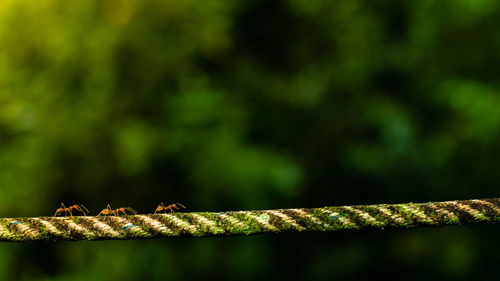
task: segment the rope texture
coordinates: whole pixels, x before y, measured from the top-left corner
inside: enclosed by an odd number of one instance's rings
[[[192,237],[241,235],[250,235],[264,233],[355,230],[370,229],[401,228],[488,223],[500,223],[500,198],[487,199],[422,203],[396,204],[361,205],[336,207],[285,209],[258,211],[233,211],[214,213],[210,212],[109,216],[103,217],[82,216],[68,217],[46,217],[0,218],[0,241],[78,240],[137,239],[186,236]]]

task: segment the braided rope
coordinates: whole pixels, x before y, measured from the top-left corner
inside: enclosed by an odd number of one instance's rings
[[[489,199],[422,203],[363,205],[315,208],[285,209],[258,211],[234,211],[214,213],[206,212],[180,213],[167,214],[94,217],[88,216],[62,217],[0,218],[0,241],[76,240],[137,239],[186,236],[194,237],[211,236],[246,235],[265,233],[316,231],[328,231],[395,228],[401,228],[488,223],[500,223],[500,198]]]

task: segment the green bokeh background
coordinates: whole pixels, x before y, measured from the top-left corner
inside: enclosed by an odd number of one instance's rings
[[[61,202],[85,204],[94,215],[109,203],[112,207],[128,206],[150,214],[159,202],[182,202],[191,211],[211,211],[430,201],[498,197],[500,141],[500,3],[492,0],[451,0],[375,1],[343,0],[235,1],[167,0],[161,1],[99,0],[1,0],[0,5],[0,213],[3,217],[52,215]],[[469,226],[433,229],[196,239],[170,239],[166,240],[0,244],[0,279],[5,280],[230,280],[302,279],[309,280],[403,278],[407,280],[490,280],[497,274],[500,226]]]

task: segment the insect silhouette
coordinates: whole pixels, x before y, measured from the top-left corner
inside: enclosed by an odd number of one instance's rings
[[[114,216],[120,215],[120,211],[121,212],[125,215],[127,215],[126,211],[129,211],[133,213],[133,214],[137,214],[137,211],[129,207],[123,207],[113,210],[112,209],[109,204],[108,204],[106,208],[101,211],[97,216],[104,215],[116,215]]]
[[[73,205],[66,208],[64,204],[62,203],[61,202],[60,208],[57,209],[54,215],[55,218],[58,214],[62,214],[64,212],[65,217],[68,213],[69,213],[72,218],[73,214],[72,216],[72,210],[75,210],[80,212],[83,213],[84,216],[86,216],[89,212],[85,206],[81,205]]]
[[[162,212],[162,211],[166,213],[167,210],[169,210],[171,214],[172,213],[174,212],[174,209],[180,210],[179,206],[183,208],[187,208],[185,206],[180,203],[170,204],[172,205],[165,206],[163,202],[161,202],[156,209],[154,213],[155,214],[158,212]]]

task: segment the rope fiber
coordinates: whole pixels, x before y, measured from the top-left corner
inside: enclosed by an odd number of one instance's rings
[[[256,211],[201,212],[181,213],[105,216],[41,217],[0,218],[0,241],[35,241],[80,240],[139,239],[169,237],[189,237],[251,235],[265,233],[301,232],[309,231],[326,232],[331,231],[398,228],[493,223],[500,223],[500,198],[487,199],[464,200],[441,202],[396,204],[358,205],[349,206],[314,208],[284,209]]]

